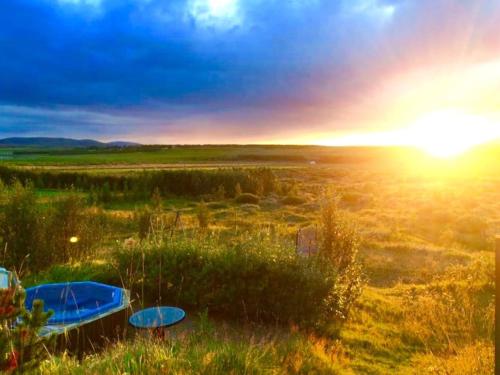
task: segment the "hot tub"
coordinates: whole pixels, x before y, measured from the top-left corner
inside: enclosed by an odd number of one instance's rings
[[[83,282],[74,282],[45,284],[26,289],[26,295],[25,306],[28,310],[32,309],[33,301],[39,299],[44,301],[44,311],[53,310],[54,314],[50,318],[46,326],[41,330],[40,335],[67,333],[71,331],[84,331],[86,337],[91,332],[94,337],[100,336],[107,337],[115,333],[118,327],[125,318],[130,304],[129,294],[127,290],[109,285],[90,281]]]

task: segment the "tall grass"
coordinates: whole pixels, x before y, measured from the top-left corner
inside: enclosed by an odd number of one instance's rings
[[[138,339],[133,342],[123,342],[101,354],[91,356],[80,362],[68,357],[54,357],[42,365],[41,374],[200,374],[337,374],[348,360],[341,346],[337,343],[329,344],[323,340],[312,337],[306,337],[296,333],[288,333],[260,335],[229,328],[217,327],[202,317],[192,332],[184,332],[164,341],[160,341],[153,338]]]
[[[454,267],[445,274],[426,286],[415,287],[408,290],[404,303],[404,333],[406,338],[424,347],[425,350],[434,353],[456,354],[465,346],[480,341],[492,341],[495,331],[495,303],[494,299],[495,287],[494,274],[490,271],[491,263],[483,260],[475,262],[468,266]]]
[[[101,212],[97,209],[87,207],[81,197],[72,193],[56,200],[49,205],[42,205],[39,201],[31,184],[24,186],[17,181],[7,190],[3,209],[0,215],[0,243],[3,250],[0,260],[4,266],[20,270],[24,267],[32,271],[38,271],[51,265],[91,256],[93,251],[100,243],[106,231],[106,222]]]

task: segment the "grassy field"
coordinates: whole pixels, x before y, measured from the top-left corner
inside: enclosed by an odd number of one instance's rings
[[[211,301],[224,301],[224,296],[214,296],[201,303],[199,297],[174,298],[172,293],[151,287],[151,293],[164,296],[163,303],[184,303],[195,323],[164,343],[138,338],[111,345],[79,362],[70,357],[54,355],[42,364],[42,373],[210,373],[436,374],[491,374],[494,367],[494,236],[500,233],[500,173],[497,161],[498,149],[481,150],[460,160],[440,161],[429,159],[414,150],[275,146],[200,146],[190,147],[114,150],[107,152],[95,150],[4,150],[13,156],[4,163],[19,168],[32,167],[107,175],[136,173],[144,168],[157,169],[189,164],[192,169],[238,165],[243,168],[269,167],[280,183],[275,191],[252,191],[255,201],[243,203],[228,192],[214,192],[200,196],[168,194],[154,197],[129,198],[121,191],[111,191],[109,200],[88,203],[85,209],[97,212],[106,224],[104,232],[89,251],[36,270],[26,270],[22,276],[26,286],[43,282],[90,279],[121,283],[132,288],[155,274],[153,269],[134,276],[118,274],[120,257],[130,243],[139,246],[144,258],[168,250],[168,246],[191,249],[192,243],[208,252],[198,254],[215,262],[225,262],[231,255],[213,259],[215,252],[236,250],[258,255],[269,250],[269,263],[275,255],[283,262],[294,251],[296,234],[300,228],[319,225],[325,199],[335,196],[342,216],[355,228],[359,238],[359,256],[365,286],[340,331],[327,328],[319,330],[292,324],[262,322],[257,319],[234,319],[230,306],[212,314]],[[76,194],[86,200],[90,193],[84,189],[76,191],[37,188],[37,204],[47,206],[64,196]],[[141,241],[140,218],[149,208],[154,211],[155,227],[149,229],[147,238]],[[152,305],[158,301],[137,293],[136,299]],[[279,270],[262,264],[271,276]],[[165,232],[169,238],[166,245],[156,245],[153,241],[165,241]],[[260,279],[247,280],[249,285],[259,285]],[[252,300],[263,296],[247,291]],[[185,269],[178,277],[188,276],[190,271]],[[176,215],[181,220],[171,229]],[[186,236],[190,245],[183,245]],[[320,287],[311,281],[312,288]]]

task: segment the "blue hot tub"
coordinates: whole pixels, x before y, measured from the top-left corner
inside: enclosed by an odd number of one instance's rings
[[[25,305],[28,310],[32,309],[33,301],[37,299],[43,300],[44,304],[44,311],[53,310],[54,313],[49,320],[44,332],[48,333],[53,332],[58,332],[64,329],[73,328],[104,317],[127,308],[130,304],[128,293],[125,289],[90,281],[76,282],[46,284],[26,289],[26,296]]]

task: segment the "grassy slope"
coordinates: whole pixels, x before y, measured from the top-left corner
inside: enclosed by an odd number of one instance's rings
[[[405,373],[475,373],[492,368],[492,341],[473,338],[463,344],[451,355],[445,352],[433,354],[420,343],[408,340],[404,314],[404,296],[408,288],[425,286],[453,265],[466,265],[479,258],[493,259],[491,236],[500,232],[500,193],[498,175],[491,174],[475,180],[441,177],[399,173],[379,165],[360,165],[349,167],[309,168],[280,171],[283,181],[296,181],[300,194],[308,200],[307,205],[285,206],[277,200],[268,199],[256,207],[242,207],[230,202],[222,202],[211,209],[214,229],[275,224],[286,224],[290,234],[299,226],[314,222],[318,187],[332,186],[344,195],[341,204],[358,226],[363,240],[361,254],[369,281],[355,312],[342,333],[340,342],[319,340],[298,332],[293,340],[288,330],[266,333],[254,331],[250,333],[239,327],[233,328],[238,338],[233,333],[213,339],[210,335],[185,338],[166,346],[141,342],[121,344],[100,355],[90,358],[79,364],[69,359],[55,358],[45,365],[46,373],[121,373],[141,369],[154,373],[160,365],[180,373],[203,371],[215,373],[232,368],[256,373],[269,372],[278,373],[315,371],[319,373],[368,373],[372,374]],[[55,280],[98,278],[107,271],[105,263],[98,261],[94,263],[60,266],[25,283]],[[183,210],[187,224],[195,222],[192,201],[178,199],[165,201],[168,210]],[[124,215],[141,202],[109,205],[109,215]],[[121,161],[145,162],[149,159],[164,162],[155,152],[143,159],[142,153],[132,155],[119,155]],[[209,150],[196,150],[200,160],[214,154]],[[64,164],[71,160],[64,156],[49,161]],[[48,200],[55,192],[42,192]],[[215,330],[220,333],[224,329],[217,324]],[[96,161],[110,162],[100,156]],[[87,154],[80,162],[89,162]],[[471,226],[478,229],[465,233]]]

